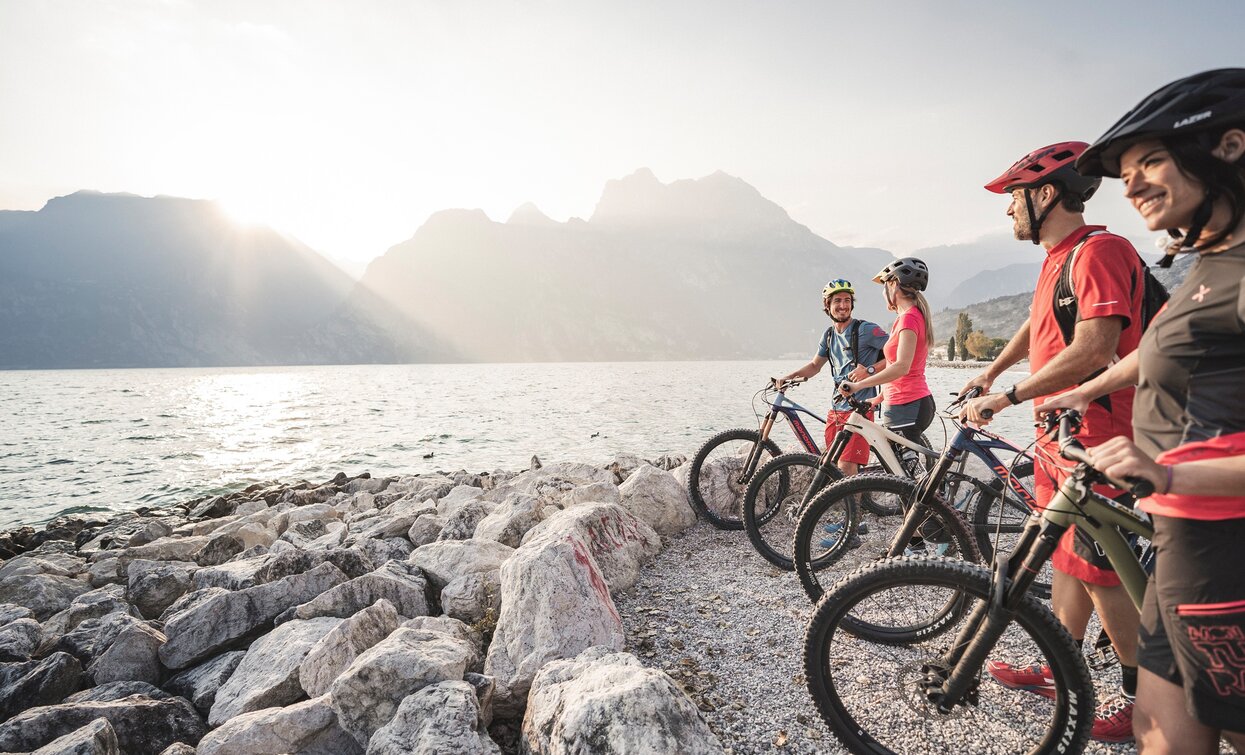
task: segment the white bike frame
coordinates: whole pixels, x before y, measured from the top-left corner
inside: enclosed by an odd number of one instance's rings
[[[925,447],[874,422],[857,411],[853,411],[844,423],[844,427],[852,432],[865,438],[872,451],[877,457],[882,466],[891,474],[907,476],[891,444],[894,443],[917,452],[932,460],[940,456],[941,452]]]

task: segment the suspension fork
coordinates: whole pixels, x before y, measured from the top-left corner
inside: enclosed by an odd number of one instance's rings
[[[932,689],[927,693],[944,711],[948,711],[966,695],[978,678],[987,657],[996,645],[1013,617],[1016,607],[1024,597],[1043,566],[1053,554],[1067,526],[1044,521],[1036,514],[1030,518],[1013,554],[1006,562],[996,561],[993,571],[991,597],[977,606],[957,635],[949,650],[942,658],[942,668],[951,670],[940,689]]]
[[[932,470],[924,476],[918,484],[916,496],[912,504],[907,509],[903,522],[894,535],[887,556],[901,555],[926,517],[928,496],[934,495],[952,466],[957,462],[964,452],[952,446],[942,454]]]
[[[737,481],[740,485],[746,483],[756,471],[765,443],[768,439],[777,415],[776,410],[772,409],[764,419],[759,430],[759,439],[754,445],[745,463],[742,471]]]
[[[820,458],[818,466],[808,487],[804,493],[797,509],[798,512],[803,512],[813,497],[829,483],[838,477],[829,470],[833,467],[837,469],[837,463],[850,439],[852,432],[845,427],[837,432],[833,441]]]

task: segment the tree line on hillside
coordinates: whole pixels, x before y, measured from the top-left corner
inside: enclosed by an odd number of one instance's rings
[[[966,361],[971,358],[979,360],[993,360],[1008,343],[1008,339],[987,336],[983,331],[973,329],[972,319],[964,312],[960,312],[957,317],[955,333],[949,338],[947,346],[947,359],[953,362],[958,354],[959,360]]]

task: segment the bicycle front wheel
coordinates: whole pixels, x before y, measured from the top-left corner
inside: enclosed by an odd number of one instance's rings
[[[749,482],[759,467],[769,459],[782,454],[779,446],[769,438],[762,442],[759,431],[740,428],[721,432],[704,443],[694,456],[688,477],[689,498],[694,509],[717,528],[728,530],[742,530],[742,503]]]
[[[967,525],[959,514],[935,495],[918,506],[911,539],[894,548],[897,530],[907,524],[907,512],[915,506],[919,483],[908,478],[878,473],[851,476],[832,484],[814,497],[800,517],[792,544],[793,562],[802,587],[811,601],[819,601],[830,581],[860,566],[888,556],[910,554],[951,556],[974,562],[980,561],[980,556]],[[903,517],[874,515],[859,505],[862,499],[872,500],[885,508],[905,512]]]
[[[794,532],[800,513],[800,503],[811,493],[810,488],[819,477],[820,457],[805,453],[791,453],[781,455],[769,461],[756,472],[750,483],[744,499],[743,510],[744,529],[757,552],[773,565],[788,571],[793,569],[791,553]],[[843,474],[832,464],[828,464],[820,476],[824,481],[821,486],[840,478]]]
[[[1082,751],[1093,723],[1094,688],[1083,659],[1070,636],[1054,616],[1033,595],[1024,596],[988,657],[1049,665],[1054,680],[1054,699],[1002,686],[983,669],[977,672],[967,694],[944,710],[937,692],[949,673],[946,660],[958,634],[943,630],[912,644],[898,645],[854,635],[844,621],[850,616],[865,617],[877,625],[903,626],[925,623],[925,617],[949,602],[964,602],[974,609],[991,595],[991,572],[979,566],[953,560],[904,558],[865,566],[836,585],[819,605],[806,631],[804,660],[807,685],[822,717],[839,740],[855,753],[935,753],[964,752],[1069,753]]]

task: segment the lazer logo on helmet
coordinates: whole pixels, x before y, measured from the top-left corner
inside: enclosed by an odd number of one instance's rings
[[[1173,125],[1173,128],[1180,128],[1206,119],[1212,116],[1213,111],[1208,110],[1204,112],[1184,118]]]

